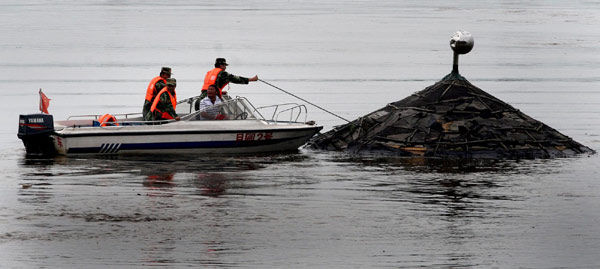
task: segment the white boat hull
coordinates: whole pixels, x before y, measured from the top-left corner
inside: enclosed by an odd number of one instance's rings
[[[88,128],[82,127],[68,127],[56,132],[52,137],[57,153],[62,155],[81,154],[129,154],[162,153],[172,154],[188,153],[230,154],[296,150],[322,128],[305,124],[269,124],[264,121],[249,120],[251,121],[239,121],[219,122],[218,126],[211,122],[178,122],[156,126],[131,126],[121,127],[117,126]]]

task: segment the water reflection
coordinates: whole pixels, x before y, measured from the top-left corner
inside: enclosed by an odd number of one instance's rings
[[[517,213],[521,206],[520,202],[530,198],[514,191],[515,187],[530,179],[528,174],[539,175],[534,169],[522,167],[534,167],[541,162],[537,160],[520,162],[507,160],[448,160],[424,158],[389,157],[367,157],[345,156],[339,154],[329,160],[340,164],[344,164],[369,174],[369,178],[359,182],[360,186],[371,193],[375,204],[387,205],[390,210],[423,223],[419,228],[409,227],[408,231],[423,235],[417,241],[422,243],[431,240],[437,246],[432,249],[443,249],[435,259],[431,258],[426,264],[443,267],[459,268],[477,266],[470,261],[480,256],[478,249],[471,248],[472,244],[489,244],[487,237],[481,237],[482,229],[491,226],[501,226],[520,215]],[[490,240],[496,240],[495,236],[489,235]]]
[[[53,194],[48,187],[40,187],[40,184],[36,184],[35,190],[27,189],[23,189],[19,190],[18,195],[18,201],[22,203],[31,204],[45,204],[49,202],[52,198]]]
[[[231,175],[209,172],[200,172],[195,179],[192,179],[190,185],[196,188],[196,194],[198,195],[214,197],[218,197],[225,194],[230,181],[235,179]],[[142,173],[146,175],[142,185],[149,191],[148,195],[153,196],[172,196],[176,193],[170,192],[168,190],[178,186],[186,187],[187,182],[178,182],[174,180],[176,173],[174,172],[167,173],[151,172],[146,171]]]
[[[408,171],[427,173],[433,172],[442,173],[462,173],[485,172],[507,172],[514,168],[515,160],[495,159],[445,159],[439,158],[417,157],[371,156],[361,156],[349,154],[338,153],[336,158],[331,160],[338,162],[351,162],[366,166],[389,166],[402,168]]]
[[[175,186],[175,184],[173,180],[175,174],[174,173],[170,173],[168,174],[154,174],[148,175],[144,181],[143,185],[146,187],[152,188],[171,187]]]
[[[337,244],[342,251],[354,254],[365,249],[387,249],[387,254],[378,257],[384,260],[417,256],[405,256],[407,245],[418,250],[425,244],[430,248],[421,258],[428,261],[411,265],[428,264],[443,267],[468,267],[479,255],[474,245],[487,244],[485,240],[506,240],[488,234],[490,229],[520,221],[531,192],[521,190],[523,185],[532,182],[545,173],[558,173],[568,160],[497,161],[443,160],[416,158],[360,158],[335,153],[301,152],[289,155],[222,156],[218,157],[189,155],[151,156],[72,157],[47,160],[21,160],[21,181],[34,183],[30,189],[19,189],[19,221],[34,230],[30,233],[21,228],[8,230],[14,237],[53,242],[67,239],[88,243],[97,239],[126,256],[136,257],[131,261],[136,264],[177,266],[188,264],[216,266],[243,266],[240,261],[260,254],[266,244],[269,250],[280,249],[290,244],[296,247]],[[335,242],[323,242],[324,238],[335,238]],[[352,245],[358,240],[366,245]],[[106,255],[120,257],[116,253]]]
[[[240,172],[257,171],[269,166],[288,163],[301,164],[310,158],[304,154],[272,154],[237,156],[209,156],[178,154],[172,155],[126,155],[58,157],[46,159],[38,159],[25,156],[19,161],[21,171],[19,179],[32,184],[34,190],[42,184],[53,184],[57,182],[61,184],[83,186],[134,186],[141,183],[145,190],[156,196],[188,195],[189,187],[193,187],[197,190],[191,195],[201,195],[213,197],[218,197],[226,193],[230,186],[241,187],[231,182],[240,182]],[[29,191],[22,195],[28,195],[33,192]]]
[[[146,195],[153,197],[172,197],[177,194],[173,188],[178,184],[174,180],[176,172],[173,166],[169,163],[154,163],[151,165],[139,165],[140,173],[143,177],[142,185],[146,188]],[[147,163],[147,161],[143,161],[143,163]]]
[[[385,189],[389,200],[430,205],[442,205],[448,207],[448,215],[456,215],[465,210],[475,210],[482,201],[509,200],[519,199],[518,197],[509,195],[503,193],[503,188],[511,186],[516,183],[514,175],[525,175],[528,171],[539,175],[539,171],[526,170],[522,168],[534,165],[540,160],[532,160],[523,165],[516,161],[505,160],[450,159],[399,157],[362,157],[337,155],[338,156],[330,161],[341,163],[346,162],[365,171],[372,171],[380,174],[362,183],[366,186],[378,189]]]
[[[218,197],[226,192],[226,190],[230,181],[225,175],[218,173],[198,173],[197,180],[194,181],[194,184],[199,191],[199,194],[202,195],[214,197]]]

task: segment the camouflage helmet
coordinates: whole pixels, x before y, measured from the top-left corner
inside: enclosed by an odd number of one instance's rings
[[[166,85],[169,85],[176,86],[176,79],[174,78],[167,78],[166,81]]]

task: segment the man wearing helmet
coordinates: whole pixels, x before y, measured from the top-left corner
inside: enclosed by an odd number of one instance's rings
[[[228,65],[225,58],[217,58],[215,62],[215,68],[211,70],[206,74],[202,90],[200,97],[200,100],[204,99],[207,95],[207,90],[210,85],[216,85],[218,90],[217,95],[222,97],[222,94],[227,94],[227,92],[222,90],[228,83],[243,84],[247,84],[251,81],[256,81],[259,79],[256,75],[252,78],[248,78],[234,75],[229,73],[225,71]]]

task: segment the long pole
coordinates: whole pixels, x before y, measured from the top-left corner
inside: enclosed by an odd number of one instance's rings
[[[302,98],[295,95],[278,87],[267,82],[263,80],[259,79],[258,80],[272,87],[277,89],[294,97],[301,100],[318,108],[330,114],[347,122],[351,122],[350,121],[344,118],[325,109]]]
[[[452,74],[459,74],[458,65],[459,58],[459,54],[455,51],[454,50],[453,61],[453,67]]]

